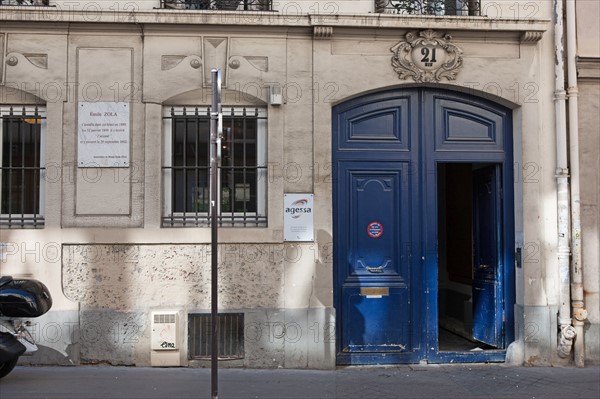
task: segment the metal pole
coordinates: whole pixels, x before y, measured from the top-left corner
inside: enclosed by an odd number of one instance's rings
[[[211,144],[210,153],[211,157],[210,174],[210,212],[211,217],[210,221],[211,227],[211,317],[212,335],[211,358],[211,395],[212,399],[218,399],[218,280],[218,249],[217,245],[218,241],[218,215],[219,193],[220,139],[222,127],[221,120],[222,120],[220,99],[221,89],[221,79],[220,70],[212,68],[211,72],[212,76],[212,103],[210,115],[210,134]]]

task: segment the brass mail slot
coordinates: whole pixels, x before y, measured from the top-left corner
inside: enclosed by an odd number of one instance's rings
[[[361,288],[360,293],[361,296],[389,296],[389,287],[363,287],[365,288]]]

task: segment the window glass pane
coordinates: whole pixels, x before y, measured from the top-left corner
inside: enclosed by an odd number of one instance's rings
[[[256,119],[248,119],[246,122],[246,130],[245,139],[247,140],[256,141],[257,121]]]
[[[198,160],[197,165],[203,167],[208,167],[210,160],[210,123],[208,119],[201,119],[198,124],[199,129],[198,134],[198,141],[199,145],[198,156]]]
[[[221,193],[221,214],[225,213],[234,212],[234,209],[232,209],[232,200],[233,184],[222,184]],[[222,173],[226,176],[232,174],[229,172]],[[226,179],[229,180],[231,179]]]
[[[196,121],[192,119],[186,120],[185,141],[185,151],[186,155],[185,158],[187,166],[197,166],[197,157],[199,148],[198,147],[199,142],[198,133],[198,127]]]
[[[172,192],[173,198],[172,196],[173,212],[183,212],[184,208],[184,194],[183,190],[184,184],[184,175],[182,169],[174,169],[172,174],[173,184],[174,184]]]
[[[255,143],[250,142],[246,144],[246,166],[256,166],[257,164],[257,147]]]
[[[244,120],[240,118],[233,120],[233,138],[235,141],[239,141],[244,139]]]
[[[174,119],[173,146],[173,151],[172,166],[184,166],[184,145],[185,119]]]
[[[31,118],[26,118],[23,127],[23,137],[24,157],[23,162],[25,166],[32,167],[38,167],[40,163],[39,142],[40,136],[41,119]]]
[[[235,126],[234,125],[234,120],[225,116],[224,116],[223,119],[223,140],[226,141],[230,141],[232,138],[233,130]],[[224,113],[224,115],[228,114]]]
[[[235,173],[234,196],[235,212],[256,212],[256,185],[255,172],[252,170],[237,170]]]
[[[233,161],[233,165],[236,166],[245,166],[244,157],[244,147],[243,143],[239,142],[235,142],[234,144]]]

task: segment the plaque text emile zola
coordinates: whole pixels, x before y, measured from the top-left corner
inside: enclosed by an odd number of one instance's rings
[[[129,167],[129,141],[130,133],[129,104],[124,102],[79,102],[78,107],[78,167]]]

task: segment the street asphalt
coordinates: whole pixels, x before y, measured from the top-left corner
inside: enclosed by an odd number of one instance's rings
[[[600,398],[600,367],[596,366],[583,368],[523,367],[484,364],[464,365],[429,365],[374,367],[352,367],[329,371],[274,369],[219,369],[219,398],[261,398],[284,399],[325,398],[457,398],[552,398],[569,399]],[[172,399],[211,398],[210,369],[186,368],[153,368],[97,366],[76,366],[72,367],[17,367],[11,374],[0,381],[0,399],[97,399],[101,398],[122,399]]]

